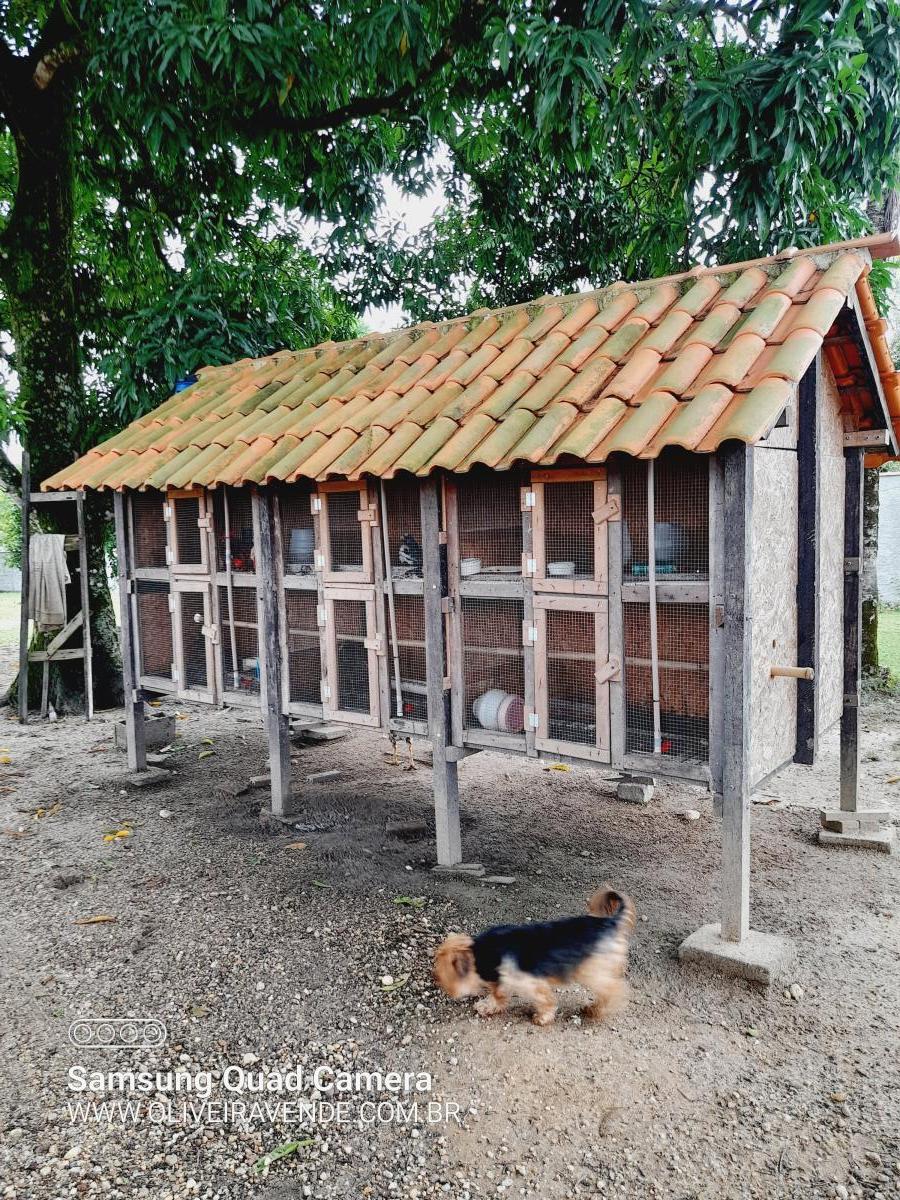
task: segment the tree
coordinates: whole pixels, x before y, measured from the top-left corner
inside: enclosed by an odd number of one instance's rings
[[[42,478],[127,417],[156,403],[178,375],[203,361],[318,339],[323,330],[346,331],[353,319],[318,273],[339,278],[355,309],[401,293],[412,315],[438,314],[465,297],[501,302],[589,282],[659,273],[711,255],[733,258],[864,228],[861,200],[891,182],[900,128],[900,43],[895,0],[868,3],[666,0],[654,4],[608,0],[391,0],[373,5],[344,0],[314,7],[280,0],[0,0],[5,37],[0,40],[0,215],[0,327],[11,332],[19,390],[18,426]],[[376,221],[384,176],[415,192],[439,178],[447,190],[448,209],[418,246],[408,247]],[[267,254],[287,265],[310,217],[329,224],[327,244],[297,262],[309,287],[273,311],[265,281]],[[94,557],[95,603],[102,608],[103,579]],[[235,277],[246,273],[258,286],[244,291]],[[99,535],[103,504],[91,516]]]

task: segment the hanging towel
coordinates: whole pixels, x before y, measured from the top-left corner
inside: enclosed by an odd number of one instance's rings
[[[70,581],[70,574],[67,566],[64,546],[65,534],[35,534],[30,538],[29,555],[29,587],[28,610],[37,631],[43,632],[60,628],[66,624],[66,586]]]

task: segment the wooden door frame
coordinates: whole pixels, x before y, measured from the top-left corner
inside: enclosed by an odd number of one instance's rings
[[[531,472],[531,488],[535,497],[532,521],[532,533],[533,541],[531,557],[534,561],[533,587],[535,592],[565,595],[580,595],[607,596],[609,588],[608,522],[618,518],[618,513],[612,514],[601,520],[594,519],[594,579],[568,579],[547,576],[546,535],[546,486],[583,482],[593,482],[593,513],[601,513],[609,502],[607,470],[602,467],[556,471],[548,470]]]
[[[374,503],[367,483],[363,481],[336,481],[319,484],[316,496],[320,503],[319,515],[319,551],[322,557],[321,571],[324,583],[342,588],[347,585],[374,585],[374,569],[372,549],[371,527],[378,524],[378,508]],[[330,529],[328,497],[334,493],[359,492],[361,501],[357,517],[360,528],[362,563],[362,571],[340,571],[333,569],[331,558]],[[364,519],[362,513],[368,514]]]
[[[378,655],[384,651],[379,645],[377,629],[376,598],[374,587],[362,588],[328,586],[324,592],[325,615],[325,640],[327,671],[325,677],[330,694],[327,700],[323,700],[323,717],[374,727],[380,726],[380,692],[378,680]],[[334,601],[357,601],[365,605],[366,625],[366,635],[363,644],[367,652],[367,664],[370,713],[361,713],[343,710],[338,707],[339,683],[337,652],[337,638],[334,619]]]
[[[183,686],[186,682],[182,617],[180,596],[186,594],[202,594],[204,598],[204,626],[218,628],[212,622],[213,610],[212,583],[210,579],[179,578],[173,577],[171,581],[171,594],[176,598],[173,613],[173,647],[178,675],[175,692],[179,697],[203,703],[215,703],[217,698],[217,679],[218,675],[214,648],[220,641],[220,633],[215,640],[204,635],[206,654],[208,689],[187,688]]]
[[[198,575],[211,576],[215,573],[210,558],[210,538],[207,536],[211,528],[212,506],[207,503],[207,493],[203,488],[179,489],[168,489],[165,496],[168,556],[170,569],[173,576]],[[177,519],[175,505],[178,500],[198,499],[198,528],[201,534],[200,540],[201,560],[199,564],[185,564],[178,561]]]

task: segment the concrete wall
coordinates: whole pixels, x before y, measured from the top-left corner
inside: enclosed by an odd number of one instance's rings
[[[819,691],[819,731],[824,731],[841,717],[843,690],[843,557],[845,468],[843,450],[843,425],[835,381],[827,362],[823,362],[823,393],[820,403],[821,442],[820,513],[820,655],[818,687]]]
[[[880,500],[877,569],[880,602],[890,605],[900,605],[900,473],[885,473],[880,474],[879,492]]]

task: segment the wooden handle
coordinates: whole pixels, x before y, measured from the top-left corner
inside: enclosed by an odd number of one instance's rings
[[[785,677],[812,681],[815,677],[814,669],[810,667],[771,666],[770,671],[770,677]]]

